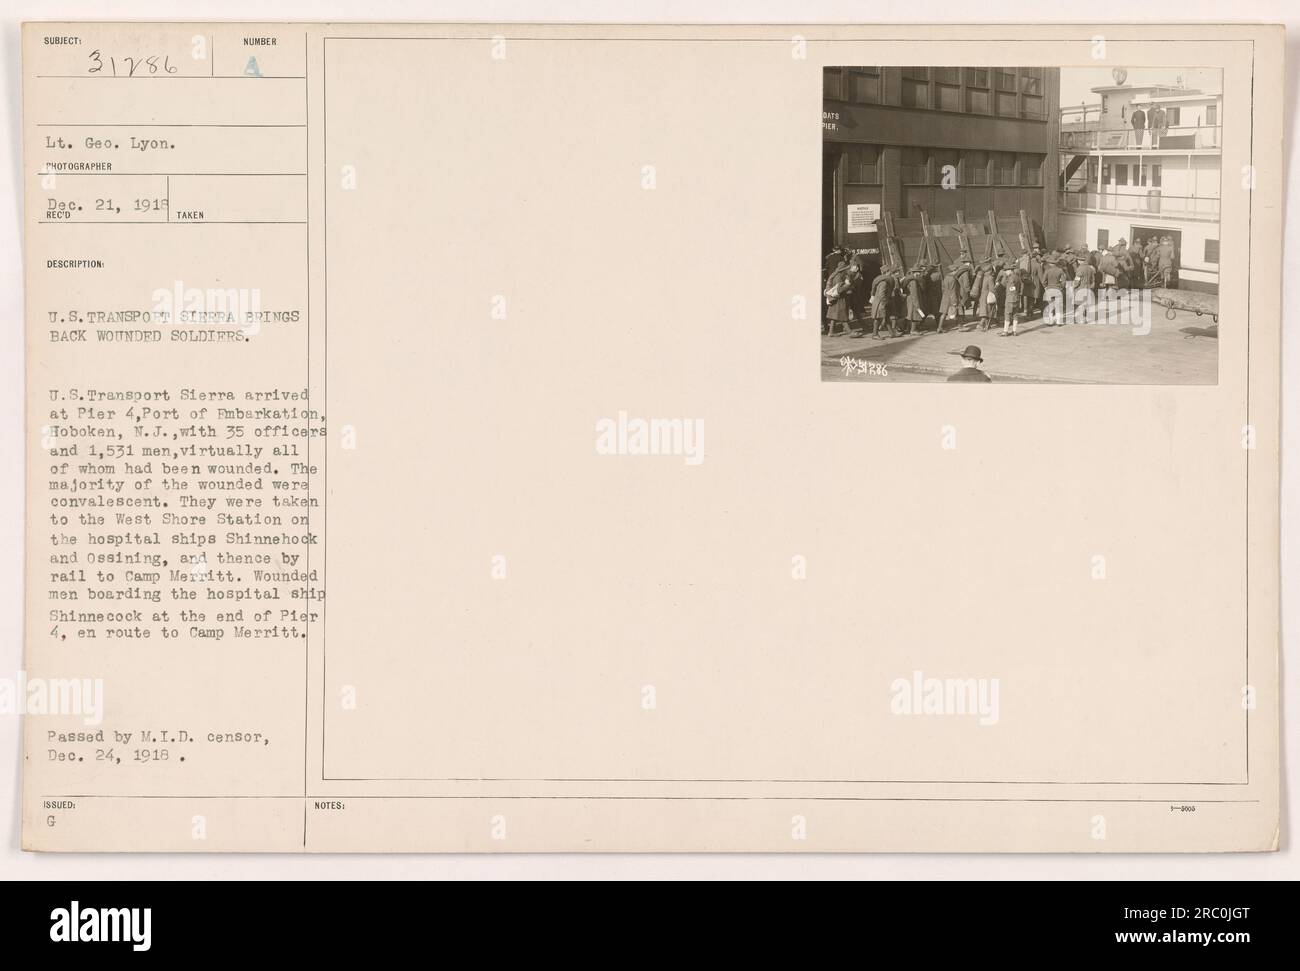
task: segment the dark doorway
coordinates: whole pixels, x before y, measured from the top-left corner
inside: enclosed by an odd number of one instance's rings
[[[836,245],[835,217],[836,211],[836,173],[840,156],[839,150],[830,146],[825,146],[823,156],[822,217],[822,256],[825,257]]]
[[[1174,249],[1174,267],[1173,276],[1170,282],[1170,287],[1177,288],[1178,284],[1178,269],[1181,265],[1181,231],[1172,229],[1130,225],[1130,232],[1131,247],[1144,247],[1149,239],[1154,237],[1158,243],[1161,237],[1170,236]]]

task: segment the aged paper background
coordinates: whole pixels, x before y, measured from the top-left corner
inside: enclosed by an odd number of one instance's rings
[[[1090,29],[1035,27],[1008,43],[996,28],[803,28],[809,60],[792,60],[789,28],[272,27],[305,73],[305,159],[286,146],[270,158],[308,169],[307,222],[270,249],[241,250],[242,236],[211,227],[167,243],[122,232],[116,251],[141,290],[188,276],[217,248],[230,274],[257,280],[271,304],[309,305],[308,326],[209,351],[169,350],[148,372],[185,387],[309,385],[330,426],[354,425],[360,445],[345,451],[334,433],[317,445],[329,606],[303,649],[193,645],[113,655],[45,645],[44,604],[29,600],[27,672],[104,671],[113,719],[260,728],[278,739],[273,752],[213,751],[187,773],[69,772],[29,759],[25,843],[34,849],[296,850],[366,850],[1215,850],[1272,848],[1277,836],[1277,457],[1280,210],[1275,191],[1231,196],[1231,174],[1253,163],[1259,187],[1280,184],[1279,107],[1280,35],[1250,28],[1166,28],[1159,46],[1136,28],[1105,28],[1113,57],[1130,64],[1196,64],[1224,69],[1225,151],[1223,302],[1223,328],[1218,386],[1192,388],[837,386],[819,383],[815,330],[789,318],[791,296],[817,293],[822,63],[1085,63]],[[888,684],[914,671],[1001,680],[1000,724],[891,716]],[[704,419],[706,462],[603,457],[591,448],[595,421],[620,412]],[[49,386],[140,385],[138,347],[43,353],[35,341],[29,364],[29,426]],[[219,117],[229,105],[149,92],[167,117]],[[71,794],[88,797],[51,828],[39,801]],[[29,259],[29,329],[51,297]],[[27,81],[29,153],[47,87]],[[30,572],[44,573],[45,539],[30,529]],[[1089,579],[1089,557],[1103,550],[1112,569],[1105,584]],[[45,485],[37,436],[29,449],[33,496]],[[240,162],[241,145],[215,142],[204,159]],[[342,164],[356,166],[358,190],[335,189]],[[189,835],[196,811],[213,827],[203,846]],[[495,294],[509,295],[507,321],[488,319]],[[510,578],[493,581],[489,558],[506,553]],[[1262,689],[1248,717],[1239,700],[1243,683]],[[498,64],[485,51],[499,32],[511,53]],[[347,685],[365,701],[352,711],[335,703]],[[791,556],[807,558],[808,580],[791,581]],[[1109,818],[1108,840],[1089,836],[1097,812]],[[207,27],[220,51],[238,27]],[[957,427],[958,449],[940,449],[942,426]],[[505,815],[510,837],[494,841],[489,820]],[[1259,448],[1240,448],[1245,423],[1258,428]],[[807,840],[791,840],[791,817],[807,820]],[[646,684],[659,696],[653,713],[639,704]],[[645,164],[656,166],[656,189],[639,184]],[[1195,803],[1194,818],[1169,813],[1171,803]],[[346,802],[344,813],[315,810],[318,800]],[[29,199],[42,194],[28,165]]]

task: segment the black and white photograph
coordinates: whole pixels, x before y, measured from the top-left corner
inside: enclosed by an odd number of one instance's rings
[[[825,381],[1214,385],[1218,380],[1222,82],[1220,69],[1099,66],[1082,67],[852,66],[823,68],[823,122],[821,371]]]

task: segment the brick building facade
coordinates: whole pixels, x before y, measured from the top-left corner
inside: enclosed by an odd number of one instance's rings
[[[1056,243],[1060,68],[1036,67],[828,67],[824,69],[823,138],[823,254],[837,245],[869,249],[875,245],[868,220],[875,214],[892,211],[908,262],[921,235],[920,213],[924,208],[940,237],[952,237],[959,210],[976,233],[987,231],[987,212],[994,210],[1007,241],[1014,245],[1021,209],[1032,219],[1036,235],[1050,246]],[[953,188],[942,187],[945,171],[956,178]],[[955,239],[942,247],[955,255]]]

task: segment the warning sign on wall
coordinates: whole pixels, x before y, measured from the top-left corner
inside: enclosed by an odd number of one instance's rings
[[[880,204],[849,204],[847,208],[847,233],[853,233],[876,232],[875,222],[880,218]]]

